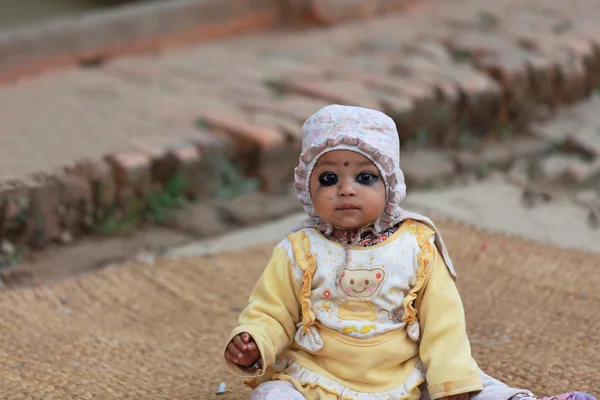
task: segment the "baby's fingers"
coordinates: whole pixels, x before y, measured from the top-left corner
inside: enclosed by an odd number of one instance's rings
[[[235,358],[229,350],[228,349],[225,353],[225,358],[228,362],[235,363],[237,359]]]
[[[235,360],[240,360],[243,356],[242,349],[241,351],[237,345],[236,345],[234,341],[233,341],[231,342],[230,342],[227,348],[227,353],[231,355],[232,356],[234,360],[231,362],[235,362]]]
[[[234,337],[232,342],[235,344],[240,351],[246,351],[247,349],[247,345],[244,343],[241,335],[238,335]]]
[[[243,342],[244,343],[249,343],[252,339],[252,337],[246,332],[245,332],[240,335]]]

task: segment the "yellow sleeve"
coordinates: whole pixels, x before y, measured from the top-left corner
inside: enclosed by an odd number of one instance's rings
[[[482,384],[478,365],[472,357],[470,344],[467,335],[464,309],[458,290],[450,273],[442,257],[433,243],[433,236],[427,241],[428,251],[431,256],[426,271],[427,279],[424,287],[418,297],[417,306],[421,328],[420,357],[427,368],[426,378],[431,399],[435,400],[443,397],[482,390]]]
[[[261,374],[251,372],[225,360],[229,369],[237,377],[248,378],[263,375],[267,367],[275,362],[276,356],[290,344],[294,338],[297,324],[300,320],[300,308],[298,299],[300,288],[299,283],[294,276],[294,265],[289,258],[286,250],[278,245],[274,250],[269,262],[255,286],[250,296],[248,306],[242,311],[238,320],[239,326],[232,331],[226,345],[237,335],[247,331],[254,339],[261,353],[263,369]]]

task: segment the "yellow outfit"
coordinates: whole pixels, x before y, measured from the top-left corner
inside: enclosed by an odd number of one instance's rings
[[[252,388],[267,380],[283,380],[292,383],[306,399],[419,399],[421,385],[426,382],[431,399],[482,390],[479,368],[472,356],[467,336],[463,306],[452,276],[433,242],[434,231],[424,224],[408,219],[386,241],[370,247],[350,247],[348,260],[343,268],[343,247],[327,239],[312,227],[291,234],[275,248],[271,259],[250,296],[249,304],[239,316],[239,325],[228,339],[247,331],[257,343],[265,369],[259,373],[253,373],[228,362],[229,368],[236,376],[250,378],[247,382]]]

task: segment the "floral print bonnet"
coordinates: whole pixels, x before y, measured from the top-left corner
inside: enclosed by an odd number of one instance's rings
[[[336,105],[330,105],[321,109],[306,120],[302,127],[303,142],[299,163],[295,170],[295,185],[297,195],[304,209],[308,214],[308,218],[295,227],[293,231],[309,228],[316,228],[328,236],[333,232],[333,226],[318,216],[315,212],[310,194],[309,185],[311,173],[319,158],[325,153],[336,150],[348,150],[357,152],[365,156],[378,168],[386,188],[386,205],[384,211],[372,225],[360,228],[379,234],[407,219],[412,219],[425,223],[436,231],[435,242],[452,275],[456,278],[456,274],[442,238],[432,221],[427,217],[404,210],[400,206],[406,195],[406,186],[403,173],[400,167],[400,149],[399,136],[394,122],[390,117],[379,111],[360,107]]]

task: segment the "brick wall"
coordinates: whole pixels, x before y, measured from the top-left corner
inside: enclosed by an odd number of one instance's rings
[[[261,29],[271,28],[279,25],[310,23],[331,24],[357,18],[366,18],[400,9],[414,0],[208,0],[172,0],[163,2],[131,4],[108,10],[91,12],[82,16],[64,18],[50,21],[40,25],[0,32],[0,83],[33,74],[46,69],[65,67],[79,63],[98,63],[105,59],[122,55],[156,50],[189,42],[205,40]]]

